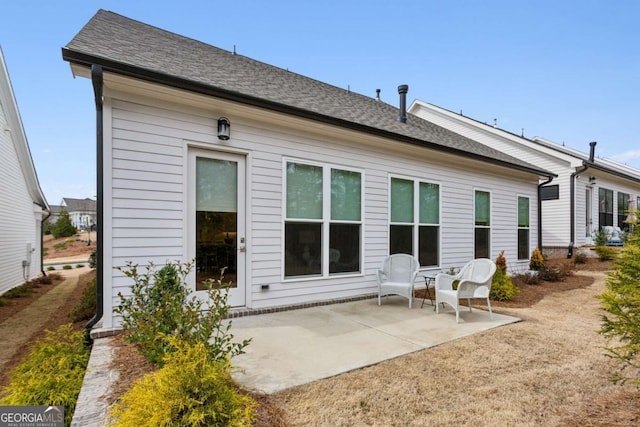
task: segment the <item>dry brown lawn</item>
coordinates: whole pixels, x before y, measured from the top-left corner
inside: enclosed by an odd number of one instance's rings
[[[632,386],[617,386],[610,382],[612,362],[603,354],[605,342],[598,332],[601,314],[596,296],[604,289],[604,273],[584,271],[564,282],[543,284],[536,289],[524,289],[522,298],[534,303],[528,308],[525,303],[496,304],[496,311],[520,317],[524,321],[479,334],[332,378],[293,388],[268,396],[268,403],[281,410],[283,419],[279,425],[298,426],[606,426],[640,426],[640,392]],[[590,264],[586,270],[599,269]]]

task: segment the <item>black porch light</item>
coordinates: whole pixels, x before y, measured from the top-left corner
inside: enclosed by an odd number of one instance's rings
[[[230,137],[230,122],[228,118],[224,117],[220,117],[218,120],[218,139],[223,140],[228,140]]]

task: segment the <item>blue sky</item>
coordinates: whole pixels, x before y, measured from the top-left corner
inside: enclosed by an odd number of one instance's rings
[[[0,40],[41,185],[50,204],[59,204],[63,197],[91,197],[95,196],[95,116],[91,83],[86,79],[73,79],[68,64],[61,59],[61,50],[100,7],[228,50],[235,48],[240,54],[373,97],[379,87],[383,101],[396,105],[398,84],[409,84],[408,100],[419,99],[493,125],[494,118],[501,128],[529,137],[540,136],[588,153],[589,141],[598,141],[596,154],[640,169],[640,27],[636,24],[640,11],[640,1],[486,0],[431,1],[427,0],[383,1],[326,0],[317,2],[238,0],[231,1],[157,0],[153,2],[81,0],[31,1],[4,1],[0,15]]]

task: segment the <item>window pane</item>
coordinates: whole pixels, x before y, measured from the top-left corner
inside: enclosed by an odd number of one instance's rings
[[[413,181],[393,178],[391,180],[391,222],[404,222],[411,223],[414,221],[413,216]]]
[[[224,283],[230,282],[232,287],[237,287],[237,260],[236,256],[237,216],[236,212],[218,212],[196,211],[196,290],[203,290],[207,287],[202,283],[208,279],[220,280],[224,267]]]
[[[285,277],[311,275],[319,275],[322,271],[322,252],[321,248],[322,236],[322,224],[318,223],[285,223]]]
[[[520,260],[529,259],[529,229],[518,229],[518,259]]]
[[[420,183],[419,187],[420,207],[420,223],[425,224],[439,224],[439,184]]]
[[[640,196],[638,196],[637,199],[636,209],[639,210],[640,210]]]
[[[335,273],[360,272],[360,224],[330,224],[329,273]]]
[[[475,228],[474,251],[474,258],[489,258],[489,240],[490,230],[487,228]]]
[[[205,158],[196,158],[196,211],[203,211],[228,212],[237,212],[237,162]]]
[[[287,218],[322,219],[322,200],[323,196],[322,191],[322,167],[293,163],[287,163],[286,204],[286,211]]]
[[[622,228],[623,230],[628,231],[629,227],[629,224],[625,223],[629,211],[630,203],[629,205],[630,195],[628,194],[618,192],[618,198],[617,202],[618,206],[618,227]]]
[[[390,242],[389,253],[392,254],[398,253],[413,254],[413,226],[399,225],[390,225]]]
[[[421,266],[435,266],[439,265],[438,256],[438,243],[439,227],[435,226],[419,226],[419,262]]]
[[[361,217],[361,173],[355,172],[332,169],[331,172],[331,220],[338,220],[360,221]]]
[[[599,227],[609,226],[613,226],[613,191],[608,189],[600,188],[599,191]]]
[[[529,227],[529,198],[525,197],[518,197],[518,227]]]
[[[490,193],[482,191],[475,191],[475,225],[482,225],[486,226],[490,225]]]

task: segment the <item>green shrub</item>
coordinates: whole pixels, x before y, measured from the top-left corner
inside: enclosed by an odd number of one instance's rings
[[[70,425],[76,402],[82,383],[90,352],[85,348],[83,339],[84,335],[81,331],[73,331],[71,325],[67,324],[54,331],[47,331],[47,335],[36,343],[34,348],[27,358],[12,371],[9,385],[2,390],[3,397],[0,401],[0,405],[18,406],[27,405],[57,406],[62,404],[65,408],[65,426]]]
[[[94,278],[90,283],[89,282],[83,291],[81,299],[76,307],[75,306],[69,315],[72,322],[76,322],[84,320],[88,320],[92,318],[96,311],[96,291],[97,293],[96,279]]]
[[[56,269],[55,266],[48,266],[47,269],[48,271],[52,271]]]
[[[539,285],[542,281],[542,280],[537,272],[526,272],[522,273],[516,274],[510,277],[512,281],[516,286],[527,285]]]
[[[495,274],[493,278],[490,293],[490,299],[500,301],[508,301],[512,300],[515,296],[519,295],[520,291],[513,283],[511,279],[507,274],[502,272],[502,270],[498,269]]]
[[[29,283],[26,283],[19,286],[13,288],[5,292],[2,296],[10,299],[19,298],[25,297],[30,295],[33,293],[34,289],[33,285]]]
[[[163,368],[138,380],[113,408],[110,414],[112,418],[112,426],[134,427],[146,426],[251,426],[255,418],[256,403],[251,397],[241,394],[231,377],[231,368],[228,360],[211,360],[209,351],[203,342],[192,344],[173,338],[168,342],[172,350],[165,355]]]
[[[52,228],[52,233],[55,238],[73,236],[76,232],[75,228],[71,222],[69,215],[67,211],[63,209],[61,212],[59,217],[55,223]]]
[[[96,257],[97,253],[95,248],[91,253],[88,260],[90,269],[91,268],[96,268]]]
[[[603,228],[600,228],[599,230],[593,233],[593,240],[595,245],[598,246],[604,246],[607,244],[608,240],[608,236],[606,232],[605,232]]]
[[[83,268],[84,266],[84,264],[76,264],[76,268]]]
[[[622,250],[615,263],[615,269],[610,273],[606,283],[606,289],[603,294],[599,296],[603,309],[606,313],[602,318],[602,325],[600,331],[608,340],[607,354],[618,363],[618,370],[613,378],[614,383],[624,383],[630,380],[639,387],[640,385],[640,336],[640,223],[637,222],[632,225],[632,230],[629,234],[627,244]]]
[[[192,263],[183,264],[177,263],[169,263],[156,272],[152,263],[148,265],[146,274],[140,274],[136,265],[127,262],[127,267],[118,269],[134,281],[130,296],[126,297],[119,293],[120,305],[114,309],[115,313],[122,315],[122,324],[127,340],[136,344],[146,359],[155,364],[161,365],[166,352],[170,350],[168,337],[175,336],[193,345],[200,342],[204,343],[212,360],[225,360],[242,353],[250,340],[245,340],[241,343],[232,342],[233,336],[230,332],[231,322],[222,323],[229,313],[228,298],[228,289],[222,285],[220,280],[216,283],[211,280],[206,283],[208,299],[206,308],[201,298],[193,298],[192,293],[186,281],[186,277],[192,267]]]
[[[577,264],[585,264],[587,261],[587,257],[585,253],[579,252],[581,253],[577,253],[574,259],[574,263]]]
[[[54,249],[58,250],[62,250],[67,248],[68,244],[65,240],[64,242],[60,242],[53,245]]]
[[[504,250],[500,252],[496,258],[495,262],[497,270],[499,270],[506,275],[507,271],[507,262],[506,258],[504,254]]]
[[[67,265],[63,265],[62,269],[67,270],[69,270],[73,268],[71,265],[65,264]]]
[[[563,281],[569,276],[573,274],[572,266],[568,263],[563,263],[555,265],[549,265],[546,263],[544,263],[538,273],[539,279],[549,282],[554,282]]]
[[[42,249],[42,256],[45,257],[48,255],[48,248],[44,247]]]
[[[605,246],[596,246],[595,250],[598,257],[600,261],[609,261],[614,260],[616,256],[616,252],[613,248]]]
[[[532,270],[537,271],[541,269],[544,264],[544,258],[542,253],[539,248],[536,247],[532,253],[530,258],[529,269]]]

